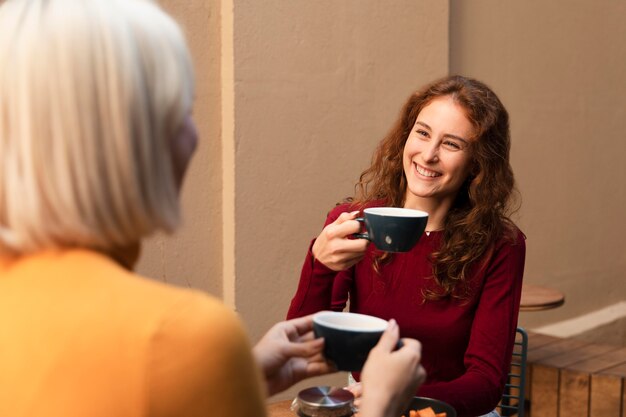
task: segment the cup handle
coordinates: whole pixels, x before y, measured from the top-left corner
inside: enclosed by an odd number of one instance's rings
[[[369,241],[371,241],[371,240],[368,233],[367,232],[365,233],[358,233],[352,234],[353,239],[354,238],[365,239]],[[353,219],[355,220],[363,224],[364,224],[365,220],[363,217]]]

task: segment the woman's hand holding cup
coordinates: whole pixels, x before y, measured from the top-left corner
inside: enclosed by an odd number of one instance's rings
[[[421,356],[421,344],[416,340],[406,338],[402,340],[402,347],[397,349],[399,337],[399,327],[393,318],[377,345],[371,351],[361,374],[361,385],[351,387],[351,391],[360,396],[360,408],[362,417],[378,416],[393,417],[399,416],[406,408],[417,389],[426,380],[426,372],[420,364]]]
[[[361,224],[356,219],[359,212],[355,211],[348,213],[342,213],[333,223],[329,224],[325,227],[317,238],[312,248],[313,256],[327,267],[335,271],[341,271],[349,268],[360,261],[364,257],[367,246],[370,243],[364,239],[350,239],[352,235],[361,231]]]

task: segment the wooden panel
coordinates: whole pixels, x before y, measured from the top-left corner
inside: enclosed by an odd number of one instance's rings
[[[527,361],[528,365],[527,369],[526,388],[527,407],[525,411],[527,417],[548,416],[556,411],[558,387],[558,372],[554,371],[550,371],[547,367],[540,368],[535,374],[533,361],[543,358],[558,355],[564,348],[573,346],[569,340],[550,336],[537,333],[529,332],[529,345],[527,355]],[[534,392],[537,392],[538,400],[533,399]]]
[[[616,375],[623,377],[621,378],[626,378],[626,363],[622,363],[622,364],[609,368],[603,370],[601,373],[605,374]]]
[[[564,339],[552,336],[528,331],[528,350],[536,349],[545,345],[553,343]]]
[[[588,345],[573,346],[570,348],[561,352],[560,354],[551,356],[537,361],[542,364],[552,366],[558,368],[563,368],[567,367],[569,369],[574,364],[590,358],[595,358],[606,354],[619,348],[615,346],[606,345],[586,344]]]
[[[605,369],[593,376],[595,380],[599,380],[597,390],[592,385],[593,393],[601,396],[594,402],[593,407],[610,407],[615,410],[619,401],[622,412],[622,417],[626,417],[626,390],[624,386],[626,377],[626,363],[621,364]],[[619,400],[614,398],[622,396]],[[618,412],[612,415],[619,415]],[[606,385],[606,389],[601,389]]]
[[[285,400],[267,405],[268,417],[293,417],[297,415],[291,410],[291,406],[292,400]]]
[[[553,417],[557,416],[558,402],[558,397],[559,375],[558,369],[552,367],[535,364],[532,364],[532,380],[530,385],[531,397],[531,409],[532,417]]]
[[[605,369],[612,368],[624,363],[626,363],[626,348],[615,348],[601,355],[586,359],[568,366],[568,369],[577,370],[577,371],[593,373],[599,372]]]
[[[596,417],[619,416],[622,404],[623,382],[623,378],[615,375],[596,374],[591,376],[590,409],[589,417]]]
[[[574,351],[582,347],[590,344],[591,343],[572,339],[561,339],[561,340],[548,344],[536,349],[528,350],[528,362],[533,363],[544,363],[548,366],[550,363],[549,358],[562,355],[565,353]]]
[[[560,371],[559,397],[559,416],[587,416],[589,411],[590,374],[583,372],[572,371],[568,369],[564,369]]]
[[[529,403],[527,410],[527,417],[574,417],[621,417],[626,417],[626,349],[615,346],[597,344],[571,339],[562,339],[531,333],[529,337],[527,392]]]

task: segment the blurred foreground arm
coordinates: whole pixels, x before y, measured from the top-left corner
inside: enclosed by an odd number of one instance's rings
[[[315,339],[312,330],[313,326],[312,315],[277,323],[266,333],[253,349],[254,356],[261,369],[267,383],[268,395],[272,395],[282,391],[301,380],[335,371],[326,361],[322,355],[324,344],[323,339]]]

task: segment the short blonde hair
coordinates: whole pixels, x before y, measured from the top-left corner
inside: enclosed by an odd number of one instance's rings
[[[170,143],[182,126],[193,100],[193,78],[191,61],[184,38],[177,24],[156,5],[147,0],[7,0],[0,4],[0,165],[0,252],[21,254],[52,248],[74,246],[107,249],[133,244],[157,229],[172,231],[179,222],[178,196],[173,175]]]

